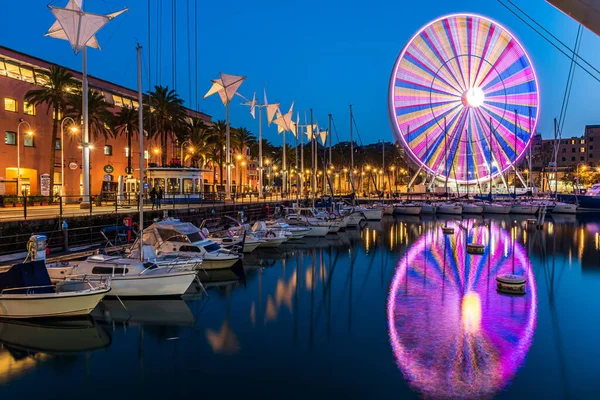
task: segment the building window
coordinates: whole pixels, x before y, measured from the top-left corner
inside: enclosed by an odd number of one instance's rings
[[[36,106],[26,101],[24,101],[23,104],[23,113],[26,114],[31,115],[35,115],[36,113]]]
[[[573,157],[572,156],[571,161],[575,161],[575,157]]]
[[[565,162],[566,160],[566,158],[564,157],[562,157],[562,161]]]
[[[593,137],[590,137],[589,140],[589,142],[593,142]]]
[[[575,144],[575,140],[573,138],[571,141],[571,145],[574,145]]]
[[[60,138],[57,138],[55,141],[55,150],[61,150],[61,142]]]
[[[123,98],[121,96],[113,95],[114,105],[118,107],[123,107]]]
[[[58,112],[58,116],[56,110],[53,110],[53,119],[56,119],[61,120],[63,115],[63,113],[62,112]]]
[[[585,144],[585,139],[580,139],[580,144]]]
[[[585,153],[585,147],[581,147],[580,149],[580,153]]]
[[[128,157],[130,156],[130,152],[128,147],[125,147],[125,156]]]
[[[149,160],[149,152],[148,150],[144,150],[144,158],[145,160]]]
[[[112,156],[112,146],[110,145],[105,145],[104,148],[104,155],[108,156]]]
[[[6,97],[4,100],[4,106],[6,111],[17,112],[17,102],[15,99]]]
[[[580,159],[580,161],[584,161],[585,160],[584,156],[581,156]]]
[[[590,158],[594,158],[594,156],[591,152],[588,156]]]
[[[130,99],[123,97],[123,102],[124,106],[131,108],[132,108],[132,104],[131,99]]]
[[[6,76],[7,74],[7,73],[4,61],[2,60],[0,60],[0,75],[2,76]]]
[[[14,64],[10,64],[9,62],[5,63],[6,67],[7,75],[12,78],[21,80],[21,75],[19,66]]]
[[[593,151],[593,147],[591,144],[589,147],[590,152],[592,149]]]
[[[562,153],[566,153],[566,148],[563,148],[562,151]]]
[[[576,151],[576,149],[574,148],[572,148],[572,153],[575,153]]]
[[[8,145],[16,145],[16,134],[17,133],[8,131],[6,132],[5,133],[5,144]]]
[[[22,67],[19,69],[21,70],[21,74],[22,80],[31,83],[35,83],[33,70],[28,68]]]
[[[24,136],[24,146],[27,147],[35,147],[34,142],[34,136],[32,135],[27,134],[25,135]]]

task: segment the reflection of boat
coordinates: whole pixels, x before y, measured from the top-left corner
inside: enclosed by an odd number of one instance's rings
[[[195,318],[186,302],[181,299],[155,300],[123,300],[126,310],[118,299],[107,299],[102,302],[100,306],[93,311],[92,315],[96,320],[109,323],[114,322],[119,322],[138,323],[144,325],[160,325],[193,326],[195,322]]]
[[[494,221],[488,226],[479,225],[455,235],[443,235],[439,229],[428,230],[407,250],[406,254],[398,263],[392,282],[388,299],[388,326],[391,345],[399,367],[409,383],[427,398],[489,398],[504,387],[522,364],[532,341],[536,321],[537,297],[534,276],[525,249],[519,244],[513,244],[510,234]],[[527,276],[526,293],[523,297],[502,296],[496,292],[496,275],[514,272]],[[465,252],[466,243],[486,243],[484,255],[470,255]],[[458,224],[448,223],[458,229]]]
[[[83,319],[52,320],[36,322],[28,321],[0,321],[0,342],[4,346],[30,352],[39,352],[51,354],[57,354],[88,351],[108,347],[111,342],[110,336],[90,318]]]

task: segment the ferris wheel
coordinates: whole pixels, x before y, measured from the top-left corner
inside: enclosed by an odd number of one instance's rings
[[[471,14],[456,14],[440,18],[423,27],[407,44],[397,59],[392,72],[388,96],[390,117],[396,135],[414,161],[433,176],[462,183],[471,183],[492,179],[510,168],[523,157],[533,138],[539,114],[539,87],[531,60],[518,40],[503,26],[485,17]]]

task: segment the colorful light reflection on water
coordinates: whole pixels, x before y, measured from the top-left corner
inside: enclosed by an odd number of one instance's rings
[[[399,368],[412,387],[429,397],[440,398],[478,398],[491,396],[506,386],[523,362],[531,344],[536,323],[537,303],[535,279],[525,249],[505,230],[493,221],[487,225],[466,221],[447,224],[455,228],[455,235],[444,235],[440,229],[429,230],[410,246],[406,254],[398,263],[390,288],[388,300],[388,327],[390,340]],[[495,278],[497,274],[512,272],[527,275],[526,296],[514,297],[497,293]],[[466,252],[466,243],[479,243],[487,246],[484,255],[471,255]]]

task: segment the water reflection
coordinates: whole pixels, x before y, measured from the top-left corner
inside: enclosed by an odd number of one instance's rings
[[[510,233],[495,221],[479,222],[469,220],[446,223],[455,228],[455,235],[444,235],[439,227],[431,226],[409,247],[405,256],[399,261],[391,284],[388,302],[388,325],[390,340],[399,367],[410,384],[426,396],[437,398],[477,398],[490,396],[506,385],[523,361],[531,343],[536,322],[536,288],[533,272],[525,250],[516,240],[517,227],[513,227]],[[523,274],[527,277],[526,295],[522,297],[505,296],[496,292],[495,279],[497,274],[512,272]],[[486,245],[485,255],[471,255],[466,252],[466,243],[478,243]]]

